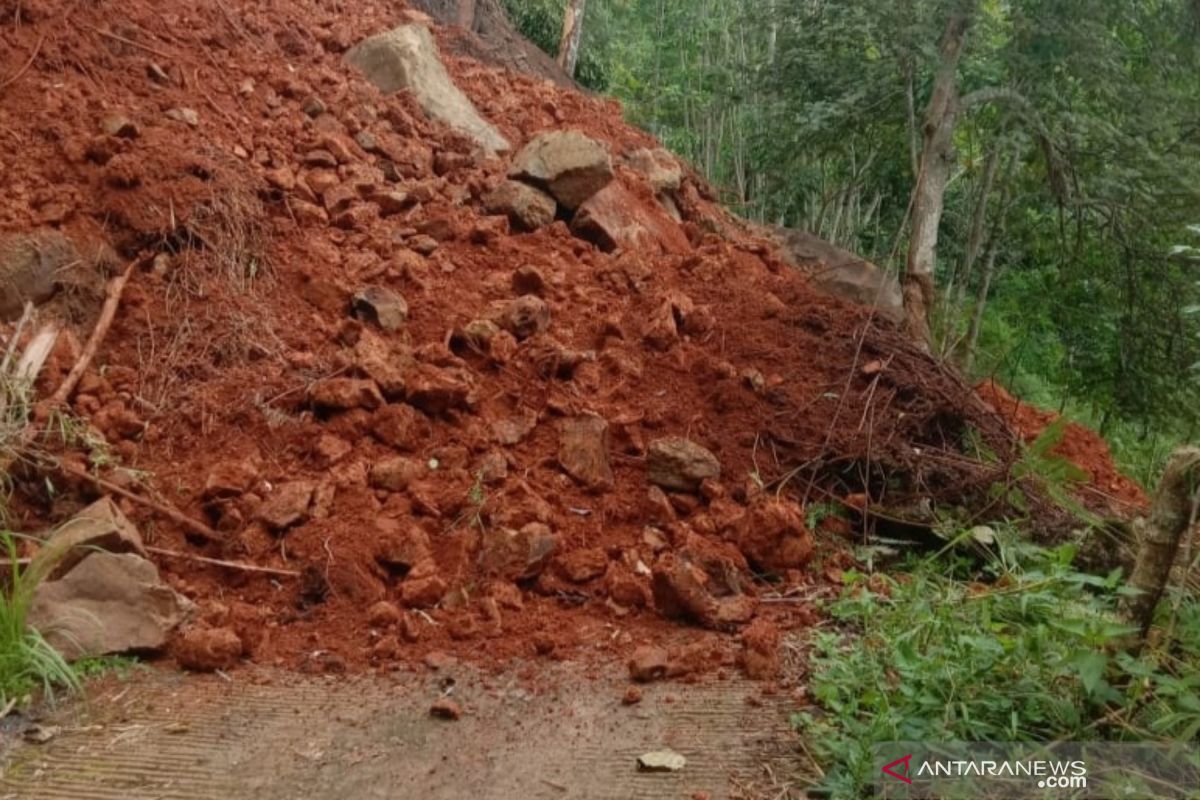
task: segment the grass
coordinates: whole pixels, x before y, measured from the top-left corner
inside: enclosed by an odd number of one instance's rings
[[[28,625],[28,616],[37,584],[46,578],[66,552],[62,548],[43,546],[26,567],[18,564],[17,535],[3,531],[0,540],[12,566],[8,581],[0,593],[0,704],[6,706],[27,697],[38,687],[51,698],[58,687],[73,691],[80,687],[80,674],[44,639],[40,632]]]
[[[1133,630],[1117,615],[1117,601],[1126,591],[1120,573],[1099,577],[1074,570],[1072,547],[1043,550],[1005,535],[995,556],[983,564],[963,558],[913,560],[893,576],[848,573],[843,594],[828,610],[837,628],[814,633],[809,692],[816,707],[793,716],[794,725],[807,736],[825,773],[822,791],[835,798],[867,797],[873,776],[871,745],[884,741],[1194,740],[1200,732],[1200,602],[1182,596],[1162,605],[1163,620],[1140,653],[1128,647]]]

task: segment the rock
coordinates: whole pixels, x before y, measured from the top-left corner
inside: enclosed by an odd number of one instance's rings
[[[642,338],[649,347],[655,350],[666,351],[673,347],[679,339],[679,332],[675,314],[672,304],[665,299],[645,321],[642,328]]]
[[[593,243],[602,250],[609,252],[619,250],[627,252],[651,251],[672,254],[685,254],[691,251],[691,246],[682,228],[663,211],[662,207],[651,199],[644,200],[615,180],[580,206],[571,223],[571,229],[576,235]]]
[[[750,624],[743,632],[741,636],[743,648],[740,658],[743,669],[748,678],[756,680],[770,680],[778,677],[781,668],[780,653],[781,632],[776,624],[764,619],[759,619]]]
[[[682,185],[683,171],[677,158],[671,153],[663,148],[640,148],[626,155],[624,161],[626,165],[644,177],[655,194],[667,194],[679,191]]]
[[[307,521],[309,517],[309,510],[315,489],[314,483],[306,481],[294,481],[277,486],[273,492],[262,501],[255,513],[255,518],[261,521],[273,532],[282,532],[289,528]]]
[[[314,383],[309,389],[309,399],[317,409],[340,411],[345,411],[358,408],[374,410],[383,406],[385,401],[375,381],[364,379],[340,378],[329,378]]]
[[[259,470],[252,460],[244,459],[237,461],[227,461],[216,464],[208,474],[202,496],[205,500],[218,499],[225,499],[238,496],[250,490],[258,479]]]
[[[813,550],[812,537],[807,528],[803,511],[793,502],[767,494],[756,497],[739,526],[737,545],[749,561],[761,570],[781,573],[804,565],[811,557]]]
[[[806,231],[775,226],[768,229],[780,246],[783,257],[791,265],[812,273],[814,285],[826,293],[844,298],[863,305],[873,305],[893,320],[903,320],[904,315],[902,291],[898,279],[875,265]]]
[[[513,273],[512,282],[512,288],[519,295],[542,295],[546,288],[546,280],[543,274],[535,267],[528,265],[519,268]]]
[[[422,234],[413,237],[407,241],[407,246],[412,250],[421,255],[428,256],[435,252],[440,246],[438,240],[428,235]]]
[[[479,558],[479,568],[487,575],[511,581],[528,580],[536,577],[544,568],[557,549],[558,539],[545,524],[535,522],[524,525],[519,531],[500,527],[490,527],[484,531],[482,546]]]
[[[80,255],[71,241],[57,231],[44,230],[29,234],[0,234],[0,322],[19,318],[26,302],[40,303],[49,299],[55,292],[58,277],[72,266],[80,262]]]
[[[431,607],[440,602],[447,590],[447,586],[444,580],[437,574],[416,578],[410,577],[403,582],[400,587],[400,599],[404,606],[411,608],[422,608]]]
[[[148,557],[139,531],[125,516],[110,498],[105,497],[82,510],[77,515],[61,525],[47,538],[45,547],[56,553],[62,553],[49,577],[53,579],[66,574],[76,565],[89,555],[98,550],[114,553],[131,553],[144,557]]]
[[[720,463],[710,451],[692,441],[681,438],[666,438],[653,441],[649,446],[647,460],[649,482],[668,490],[696,492],[705,479],[719,479],[721,471]]]
[[[490,214],[505,214],[514,225],[523,230],[532,231],[554,222],[557,207],[554,198],[534,187],[522,182],[507,180],[483,198],[484,209]]]
[[[495,127],[483,118],[469,99],[454,83],[443,64],[436,44],[428,28],[414,23],[366,39],[350,50],[345,57],[348,63],[364,72],[369,80],[381,91],[388,94],[401,90],[409,90],[426,114],[469,136],[490,152],[509,150],[509,144]]]
[[[498,324],[520,341],[549,328],[551,316],[549,306],[540,298],[533,295],[523,295],[510,303],[499,316]]]
[[[329,466],[335,464],[351,453],[354,447],[351,443],[337,436],[330,434],[321,434],[313,446],[313,454],[322,465]]]
[[[392,603],[385,601],[378,601],[368,611],[368,622],[374,628],[384,629],[401,624],[403,615],[399,608]]]
[[[412,359],[405,349],[394,346],[370,329],[363,329],[357,333],[359,337],[354,347],[354,356],[353,365],[358,371],[375,382],[385,398],[391,401],[403,400],[406,391],[405,372]]]
[[[469,411],[475,402],[472,386],[466,374],[456,370],[443,369],[426,364],[419,364],[407,373],[405,378],[407,402],[430,416],[444,416],[452,411],[465,410]]]
[[[200,121],[199,114],[194,109],[183,107],[178,107],[167,110],[165,114],[168,118],[188,125],[192,127],[197,127]]]
[[[429,421],[418,411],[409,405],[401,404],[387,405],[374,413],[370,425],[371,432],[380,442],[402,451],[414,451],[429,431]]]
[[[433,703],[430,709],[430,714],[435,717],[448,720],[457,720],[463,715],[463,709],[458,703],[446,697],[442,697]]]
[[[393,332],[403,327],[408,318],[408,304],[403,296],[387,288],[375,286],[370,286],[356,292],[352,299],[352,312],[356,318],[375,325],[386,331]]]
[[[643,698],[643,692],[638,686],[628,686],[621,698],[622,705],[630,706],[635,705],[641,702]]]
[[[757,601],[748,591],[749,584],[744,575],[748,566],[738,550],[724,543],[710,541],[691,533],[677,552],[661,555],[652,571],[652,590],[656,606],[661,614],[667,617],[689,619],[714,630],[727,630],[749,621],[755,613]]]
[[[420,528],[410,523],[406,524],[394,519],[383,518],[376,520],[374,559],[392,574],[409,575],[418,566],[430,560],[430,543],[428,535]]]
[[[515,416],[494,421],[491,426],[491,436],[497,443],[508,446],[519,444],[536,428],[538,421],[537,412],[527,409]]]
[[[27,623],[39,631],[49,644],[70,660],[110,654],[159,650],[165,646],[171,633],[191,612],[191,603],[164,583],[153,563],[130,553],[93,552],[84,558],[60,579],[43,581],[35,588]]]
[[[669,653],[663,648],[655,646],[641,646],[635,650],[628,664],[630,675],[633,680],[644,683],[661,679],[666,676],[669,662]]]
[[[516,154],[508,175],[543,188],[567,209],[574,210],[610,183],[614,175],[611,158],[605,146],[577,131],[550,131],[536,136]]]
[[[102,131],[107,135],[120,138],[133,139],[138,137],[140,133],[138,126],[129,118],[121,114],[109,114],[102,119],[100,125]]]
[[[599,548],[574,549],[556,560],[556,569],[568,580],[575,583],[584,583],[603,576],[608,569],[609,561],[608,557],[604,550]]]
[[[371,468],[369,474],[369,483],[371,487],[388,491],[397,492],[402,491],[415,481],[420,479],[426,472],[426,467],[414,459],[398,456],[377,462]]]
[[[484,484],[493,485],[502,483],[508,477],[508,462],[502,451],[493,450],[484,454],[478,463],[475,473]]]
[[[680,754],[667,750],[646,753],[638,757],[637,762],[639,771],[650,772],[674,772],[682,770],[686,765],[686,758]]]
[[[202,672],[209,672],[228,669],[236,665],[243,655],[244,645],[241,639],[233,629],[226,627],[211,628],[195,627],[187,630],[175,641],[172,652],[180,666],[188,670]]]
[[[327,107],[320,97],[314,94],[309,96],[302,102],[301,109],[305,114],[311,118],[316,118],[327,112]]]
[[[585,415],[564,420],[561,428],[558,455],[559,463],[564,471],[578,482],[592,491],[601,492],[611,490],[614,484],[614,478],[609,459],[609,427],[607,421],[597,415]]]

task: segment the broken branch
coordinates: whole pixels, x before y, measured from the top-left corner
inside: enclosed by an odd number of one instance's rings
[[[145,507],[177,523],[210,542],[220,541],[222,537],[213,529],[191,518],[172,506],[146,498],[117,485],[79,469],[59,462],[58,468],[63,474],[87,481],[103,490],[120,496]]]
[[[301,573],[297,571],[264,567],[237,562],[217,559],[154,547],[146,547],[147,551],[155,555],[186,560],[248,572],[260,573],[285,577],[298,577]]]

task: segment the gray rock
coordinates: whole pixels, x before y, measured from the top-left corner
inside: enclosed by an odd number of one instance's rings
[[[509,172],[509,176],[543,187],[567,209],[574,210],[610,183],[614,176],[611,158],[605,146],[577,131],[552,131],[538,135],[517,153]]]
[[[825,293],[844,298],[863,305],[873,305],[893,319],[901,321],[904,317],[902,290],[898,280],[872,263],[854,254],[805,231],[775,226],[768,230],[781,248],[781,254],[790,265],[808,272],[813,276],[813,284]]]
[[[542,191],[528,184],[508,179],[485,197],[483,201],[485,210],[490,214],[505,214],[516,227],[527,231],[531,231],[554,222],[557,207],[554,198]]]
[[[146,554],[143,541],[137,528],[125,516],[110,498],[105,497],[82,510],[76,516],[64,523],[48,537],[46,546],[63,554],[50,575],[52,579],[66,574],[87,556],[99,550],[115,553],[133,553],[145,558]]]
[[[686,758],[680,754],[673,751],[665,750],[647,753],[638,757],[637,762],[639,771],[652,772],[674,772],[682,770],[686,765]]]
[[[26,301],[39,303],[49,299],[55,291],[59,274],[79,263],[80,257],[73,243],[61,234],[48,229],[30,234],[0,236],[0,322],[18,318]]]
[[[456,86],[442,63],[438,49],[428,28],[413,23],[366,39],[348,52],[345,57],[348,63],[364,72],[369,80],[384,93],[410,90],[426,114],[469,136],[490,152],[510,150],[509,143],[492,124],[483,118],[468,97]]]
[[[386,331],[393,332],[399,330],[408,320],[408,304],[403,296],[385,287],[369,286],[357,292],[352,299],[352,308],[356,318],[376,325]]]
[[[96,552],[87,556],[62,578],[41,583],[35,591],[28,623],[43,634],[50,645],[69,659],[141,651],[156,651],[165,646],[172,631],[190,615],[193,604],[163,583],[154,564],[136,555]]]
[[[649,445],[647,458],[648,480],[664,489],[687,492],[697,491],[704,480],[719,478],[721,469],[718,459],[707,449],[689,440],[681,438],[667,438],[654,441]]]
[[[682,186],[683,171],[677,158],[664,148],[641,148],[626,155],[624,159],[625,164],[645,178],[655,194],[676,193]]]
[[[164,114],[171,119],[188,125],[192,127],[198,126],[200,121],[199,114],[194,109],[183,107],[169,109]]]

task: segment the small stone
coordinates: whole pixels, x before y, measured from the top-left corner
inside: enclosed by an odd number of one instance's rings
[[[374,413],[371,423],[371,432],[380,442],[402,451],[413,451],[429,430],[429,422],[417,409],[405,404],[394,404],[383,407]]]
[[[207,478],[202,495],[204,499],[219,499],[239,496],[249,490],[258,478],[259,470],[249,458],[244,460],[220,462],[212,468]]]
[[[533,295],[525,295],[518,298],[508,305],[502,313],[498,321],[500,325],[511,333],[519,340],[523,340],[548,328],[550,323],[550,310],[545,301]]]
[[[405,606],[411,608],[421,608],[434,606],[440,601],[447,591],[446,582],[436,574],[428,577],[415,579],[406,579],[400,586],[400,599]]]
[[[463,715],[463,709],[458,703],[445,697],[443,697],[434,702],[430,709],[430,714],[435,717],[448,720],[457,720]]]
[[[121,138],[134,139],[140,135],[140,130],[136,124],[126,116],[119,114],[112,114],[103,118],[101,122],[101,128],[105,134]]]
[[[180,666],[187,670],[205,672],[228,669],[236,665],[243,655],[244,645],[241,639],[233,629],[225,627],[214,628],[194,627],[184,632],[177,640],[173,648],[174,655]]]
[[[630,675],[633,680],[643,683],[658,680],[666,676],[669,663],[669,655],[664,648],[646,645],[636,648],[628,664]]]
[[[667,750],[647,753],[638,757],[637,762],[639,771],[650,772],[676,772],[682,770],[686,765],[686,758],[680,754]]]
[[[386,331],[393,332],[403,327],[408,318],[408,304],[403,296],[387,288],[376,286],[368,286],[354,294],[352,301],[353,316],[363,321],[374,324]]]
[[[315,382],[309,389],[309,400],[319,409],[342,411],[358,408],[374,410],[384,405],[384,400],[375,382],[371,380],[344,378],[331,378]]]
[[[380,460],[372,466],[369,473],[369,483],[372,488],[382,489],[387,491],[398,492],[402,491],[425,474],[426,468],[419,462],[413,459],[400,456]]]
[[[705,479],[716,479],[720,477],[721,469],[719,461],[709,450],[687,439],[674,437],[656,440],[649,445],[647,460],[648,478],[650,482],[668,490],[687,492],[697,491]]]
[[[268,526],[272,531],[280,532],[306,521],[309,517],[309,510],[315,489],[314,485],[307,481],[295,481],[279,485],[260,505],[254,516]]]
[[[609,560],[604,550],[599,548],[575,549],[558,559],[556,563],[557,570],[568,580],[575,583],[584,583],[604,575],[608,568]]]
[[[401,623],[402,613],[398,607],[388,601],[379,601],[368,610],[368,623],[375,628],[388,628]]]
[[[514,291],[519,295],[541,295],[546,287],[546,280],[542,273],[535,267],[527,265],[517,269],[513,274],[512,285]]]
[[[197,127],[200,121],[199,114],[194,109],[182,107],[173,108],[165,112],[166,116],[173,120],[184,123],[192,127]]]
[[[608,423],[601,417],[594,415],[585,415],[566,420],[562,423],[558,455],[559,464],[568,475],[593,492],[609,491],[614,486],[614,476],[610,465]]]
[[[309,117],[314,118],[326,113],[327,107],[320,97],[314,94],[307,97],[303,102],[301,107],[303,112]]]
[[[627,706],[639,704],[643,698],[643,692],[638,686],[628,686],[621,699],[622,704]]]
[[[427,257],[437,250],[440,245],[437,240],[430,236],[422,234],[413,237],[407,242],[407,246],[412,250]]]

